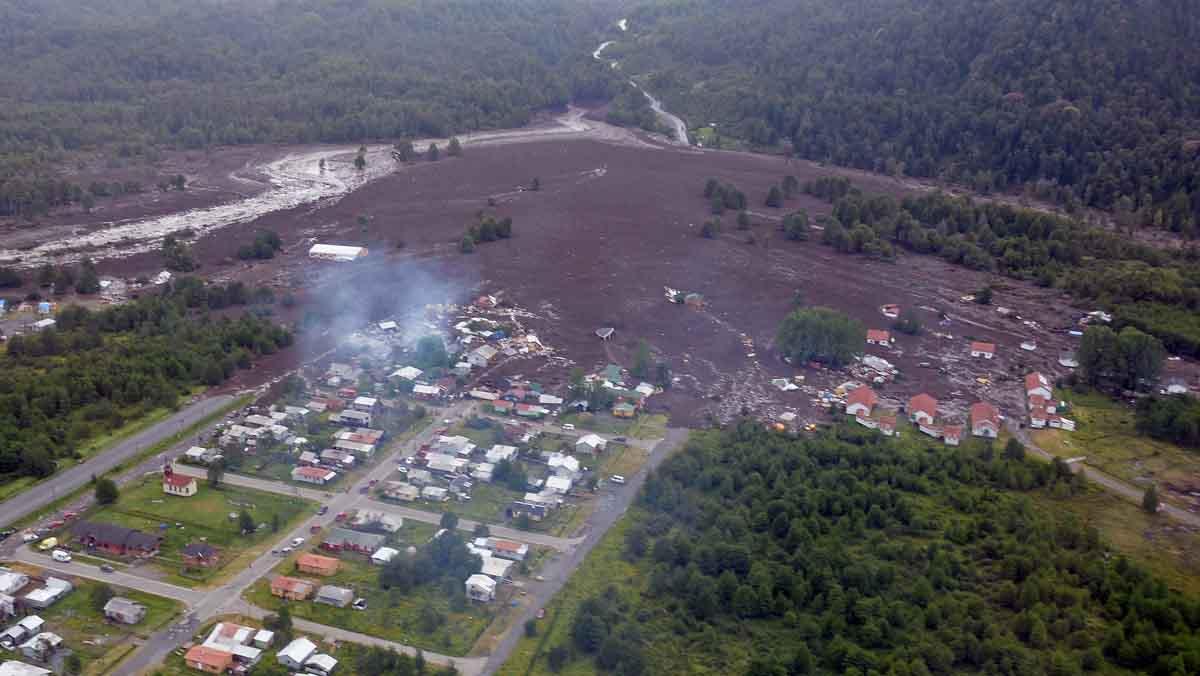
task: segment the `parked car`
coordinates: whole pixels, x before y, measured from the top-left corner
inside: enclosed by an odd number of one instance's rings
[[[305,539],[302,537],[297,537],[292,539],[291,544],[292,548],[298,547],[304,543]]]
[[[621,475],[617,475],[615,474],[610,477],[610,480],[612,483],[622,485],[626,483],[626,479]]]
[[[367,607],[367,600],[364,598],[358,598],[353,601],[352,605],[353,609],[358,610],[365,610]]]
[[[571,423],[565,423],[561,425],[562,431],[575,431],[575,426]]]
[[[327,513],[328,509],[327,505],[323,505],[318,508],[317,513],[319,515],[323,515]]]
[[[35,533],[27,531],[22,534],[22,541],[25,543],[29,543],[37,540],[39,536]]]
[[[101,572],[110,573],[114,572],[114,567],[109,564],[102,564],[99,568]]]
[[[292,552],[293,551],[293,547],[289,546],[285,546],[279,550],[281,554],[285,555]]]
[[[62,549],[55,549],[52,553],[52,560],[59,562],[70,562],[72,558],[71,554],[67,551]]]

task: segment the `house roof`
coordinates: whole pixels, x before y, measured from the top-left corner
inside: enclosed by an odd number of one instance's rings
[[[873,329],[867,329],[867,341],[884,342],[890,341],[890,334],[887,330]]]
[[[943,427],[942,432],[944,437],[962,438],[962,425],[947,425]]]
[[[184,488],[195,483],[195,478],[190,476],[172,473],[163,475],[163,484],[178,488]]]
[[[279,575],[272,579],[270,584],[272,589],[289,592],[302,592],[306,594],[312,590],[313,584],[309,581],[288,576]]]
[[[910,398],[908,405],[908,410],[910,414],[918,412],[923,412],[927,414],[931,417],[936,417],[937,407],[937,399],[926,393],[922,393]]]
[[[105,605],[103,609],[105,613],[117,613],[138,612],[146,607],[141,604],[133,601],[127,598],[121,597],[112,597]]]
[[[523,551],[527,551],[527,545],[519,542],[502,539],[492,538],[488,540],[489,547],[496,551],[503,551],[517,553]]]
[[[995,344],[990,342],[974,341],[970,343],[970,350],[973,352],[995,353]]]
[[[1032,372],[1025,377],[1025,385],[1027,391],[1042,387],[1049,388],[1049,382],[1043,375],[1038,372]]]
[[[279,651],[278,656],[282,658],[286,657],[297,664],[302,664],[314,654],[317,648],[316,644],[304,637],[299,637],[290,642],[286,647]]]
[[[158,547],[161,541],[161,537],[109,523],[84,521],[78,521],[72,525],[71,532],[76,538],[85,539],[92,539],[101,544],[111,546],[123,546],[128,548],[145,549],[154,549]]]
[[[330,480],[336,476],[336,472],[323,468],[306,466],[293,469],[293,475],[317,479]]]
[[[183,549],[183,555],[187,557],[200,558],[214,558],[218,553],[218,549],[209,544],[201,542],[188,543]]]
[[[896,416],[892,415],[887,416],[881,416],[879,419],[879,427],[881,428],[894,429],[897,421]]]
[[[317,596],[321,598],[340,601],[350,601],[353,597],[353,591],[349,589],[332,585],[324,585],[318,589]]]
[[[870,387],[863,386],[854,390],[847,396],[846,405],[850,406],[854,404],[862,404],[872,408],[877,404],[878,398],[876,394]]]
[[[199,663],[223,671],[227,669],[233,662],[233,655],[229,652],[201,645],[190,648],[185,655],[185,661],[189,663]]]
[[[983,422],[990,422],[998,425],[999,421],[999,412],[995,407],[986,402],[977,402],[970,407],[970,415],[971,423],[973,427]]]
[[[348,544],[357,547],[374,550],[383,544],[386,539],[383,535],[369,533],[365,533],[343,528],[334,528],[329,531],[324,540],[324,542],[335,545],[344,545]]]
[[[301,566],[326,571],[333,571],[337,569],[339,564],[338,560],[334,558],[308,553],[300,555],[297,559],[297,566]]]
[[[476,573],[467,578],[466,583],[467,586],[474,586],[486,589],[490,592],[495,592],[496,584],[495,580],[485,575]]]

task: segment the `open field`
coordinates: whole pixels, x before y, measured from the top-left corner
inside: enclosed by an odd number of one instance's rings
[[[1077,421],[1078,427],[1074,433],[1048,429],[1031,432],[1033,439],[1044,450],[1064,458],[1085,456],[1087,463],[1136,486],[1145,486],[1150,480],[1158,483],[1161,497],[1181,507],[1195,509],[1200,506],[1200,454],[1168,442],[1161,441],[1139,434],[1135,428],[1135,415],[1131,407],[1099,393],[1078,394],[1067,391],[1056,394],[1071,404],[1072,409],[1068,415]]]
[[[167,581],[188,587],[211,582],[226,572],[235,572],[264,547],[278,537],[272,526],[277,518],[280,532],[285,532],[311,513],[317,507],[307,500],[229,486],[213,489],[201,480],[198,494],[189,498],[163,495],[158,475],[154,475],[125,487],[117,503],[99,508],[82,518],[159,533],[164,539],[159,555],[148,564],[162,573]],[[220,565],[206,570],[184,570],[179,554],[185,545],[198,541],[205,541],[221,550]],[[244,536],[237,531],[237,521],[228,517],[246,509],[260,526],[259,532]]]
[[[319,584],[330,584],[354,589],[356,595],[368,599],[368,609],[339,608],[311,601],[289,602],[289,608],[293,616],[452,655],[466,655],[478,637],[491,622],[500,601],[488,606],[470,603],[462,610],[452,609],[443,590],[438,585],[428,585],[406,594],[396,590],[383,591],[378,584],[379,567],[369,563],[361,555],[337,555],[342,565],[335,575],[322,578],[300,575]],[[289,558],[274,569],[272,575],[258,581],[245,594],[246,599],[257,606],[276,611],[284,602],[270,593],[270,578],[278,574],[295,575],[294,558]],[[423,621],[423,615],[431,615],[441,618],[437,623]]]

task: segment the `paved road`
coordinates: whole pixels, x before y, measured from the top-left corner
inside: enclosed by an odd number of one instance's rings
[[[1117,496],[1140,505],[1145,490],[1130,484],[1083,462],[1077,462],[1070,465],[1073,472],[1083,472],[1090,481]],[[1033,441],[1027,429],[1020,426],[1010,419],[1007,425],[1009,431],[1030,450],[1047,461],[1052,461],[1056,456],[1037,446]],[[1200,528],[1200,516],[1171,504],[1163,502],[1159,512],[1191,526]]]
[[[21,562],[65,575],[105,581],[116,585],[149,593],[179,601],[192,606],[202,601],[207,593],[151,579],[119,570],[107,573],[100,570],[98,566],[77,561],[64,563],[55,561],[46,554],[35,552],[26,546],[21,546],[12,557]]]
[[[18,495],[0,503],[0,524],[9,524],[37,511],[58,498],[75,490],[89,481],[92,476],[100,476],[151,446],[191,426],[230,403],[234,398],[229,395],[218,395],[202,399],[185,407],[167,418],[95,455],[84,462],[58,473]]]
[[[537,609],[544,607],[561,589],[599,541],[628,509],[649,474],[686,441],[689,433],[687,429],[669,428],[666,437],[656,444],[646,464],[622,486],[608,484],[612,490],[606,488],[599,504],[586,522],[587,533],[579,547],[546,562],[542,571],[542,581],[533,581],[524,585],[530,601],[519,617],[513,620],[509,628],[487,659],[483,674],[494,674],[505,662],[522,637],[524,623],[536,616]]]

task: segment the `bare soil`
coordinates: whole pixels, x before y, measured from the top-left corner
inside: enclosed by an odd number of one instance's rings
[[[901,369],[897,382],[877,388],[896,405],[921,390],[937,395],[952,418],[979,397],[995,402],[1013,416],[1023,410],[1019,379],[1031,367],[1060,375],[1057,357],[1075,341],[1064,333],[1079,314],[1062,293],[951,266],[933,258],[902,254],[894,264],[840,255],[814,242],[788,242],[777,231],[778,220],[790,209],[804,208],[814,215],[829,212],[828,204],[803,196],[777,210],[759,206],[770,185],[790,173],[802,180],[839,171],[778,158],[740,153],[676,149],[577,138],[471,148],[460,158],[415,164],[370,183],[338,201],[278,212],[198,240],[194,250],[207,276],[269,285],[295,293],[298,304],[282,316],[294,319],[316,304],[333,302],[346,316],[297,349],[271,358],[253,372],[262,379],[312,356],[364,321],[403,314],[405,305],[465,301],[480,293],[494,293],[538,315],[525,324],[587,371],[613,361],[630,367],[638,341],[645,339],[679,378],[673,390],[650,400],[680,425],[727,420],[745,410],[771,415],[793,409],[809,420],[821,416],[812,393],[850,379],[846,373],[793,368],[782,361],[774,347],[775,331],[800,288],[807,303],[838,308],[874,328],[890,328],[879,307],[887,302],[919,307],[927,330],[919,336],[898,335],[894,349],[869,348]],[[700,189],[709,176],[738,185],[752,200],[752,231],[737,231],[730,215],[718,240],[700,238],[700,224],[710,216]],[[513,239],[482,244],[469,256],[457,251],[465,229],[481,211],[514,218]],[[305,254],[313,236],[322,241],[369,245],[369,259],[348,266],[310,261]],[[261,227],[278,231],[288,246],[275,260],[247,265],[232,256]],[[499,370],[563,383],[572,363],[517,360]],[[101,272],[126,276],[156,272],[161,264],[154,253],[100,263]],[[867,192],[901,194],[909,188],[889,178],[851,172],[855,184]],[[699,310],[665,302],[663,286],[704,294],[706,305]],[[970,359],[967,345],[971,338],[997,343],[995,360]],[[998,285],[993,307],[959,300],[989,282]],[[803,374],[811,391],[779,392],[769,380]],[[604,325],[617,328],[613,339],[601,342],[593,332]],[[1035,352],[1021,351],[1020,342],[1036,340]],[[541,191],[519,190],[539,177]],[[1013,309],[1003,317],[996,306]]]

